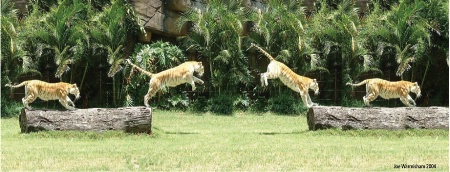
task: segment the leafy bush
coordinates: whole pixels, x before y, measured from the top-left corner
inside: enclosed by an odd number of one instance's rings
[[[236,98],[233,102],[233,106],[237,109],[245,111],[246,110],[250,107],[251,100],[249,99],[248,94],[247,92],[244,92]]]
[[[175,108],[176,109],[186,110],[188,108],[189,104],[189,99],[186,94],[187,93],[182,93],[171,96],[167,100],[171,109]]]
[[[281,114],[298,114],[306,112],[307,110],[306,106],[303,104],[302,100],[297,94],[293,95],[288,92],[287,92],[271,97],[268,101],[270,111]]]
[[[20,112],[23,107],[22,103],[21,102],[17,102],[9,100],[8,99],[2,96],[1,101],[1,117],[9,117],[18,116]]]
[[[234,108],[233,103],[234,101],[233,96],[229,95],[231,94],[221,93],[223,94],[217,95],[215,96],[210,98],[208,103],[209,111],[213,113],[224,115],[231,115],[233,112]]]
[[[269,110],[268,103],[268,99],[266,97],[262,96],[261,96],[251,101],[251,105],[250,110],[253,112],[261,113],[263,112],[267,112]]]
[[[192,112],[203,113],[204,113],[208,111],[208,101],[205,97],[201,96],[202,97],[197,97],[196,99],[192,100],[191,107],[190,105],[190,109]]]

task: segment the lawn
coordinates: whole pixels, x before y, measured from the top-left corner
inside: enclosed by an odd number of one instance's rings
[[[316,131],[308,131],[305,115],[292,116],[278,115],[270,113],[258,114],[247,112],[238,112],[231,116],[225,116],[209,114],[194,114],[190,112],[179,112],[155,110],[153,114],[153,134],[128,134],[116,131],[99,133],[89,132],[43,132],[27,134],[21,134],[17,118],[10,118],[2,119],[1,128],[1,151],[2,171],[37,171],[191,171],[316,171],[362,171],[395,171],[394,165],[416,165],[436,164],[435,171],[449,171],[448,161],[449,145],[448,130],[414,130],[392,131],[385,130],[357,131],[326,130]],[[424,169],[415,169],[420,171]]]

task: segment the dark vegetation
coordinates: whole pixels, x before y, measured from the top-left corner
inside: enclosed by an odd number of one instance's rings
[[[375,77],[394,81],[400,79],[419,82],[423,96],[416,100],[418,106],[448,106],[448,24],[448,1],[436,0],[388,0],[372,1],[361,9],[356,0],[318,0],[312,8],[306,8],[301,2],[293,0],[269,0],[264,8],[259,10],[244,7],[238,0],[209,0],[202,14],[193,9],[185,12],[179,21],[180,26],[189,20],[193,26],[190,33],[172,42],[155,41],[148,45],[137,43],[136,38],[142,31],[132,7],[121,0],[32,0],[28,6],[28,11],[19,14],[11,0],[2,0],[1,71],[1,117],[17,115],[22,106],[23,88],[12,90],[3,86],[7,83],[18,83],[30,79],[38,79],[49,82],[63,81],[77,84],[81,90],[81,99],[75,102],[77,108],[143,106],[143,96],[147,93],[149,77],[135,73],[130,77],[130,67],[124,64],[124,58],[130,58],[149,71],[158,72],[177,65],[186,60],[201,60],[205,66],[204,84],[193,93],[189,84],[159,92],[151,101],[152,106],[163,109],[178,109],[199,112],[209,111],[220,114],[232,114],[235,110],[261,112],[271,111],[282,114],[298,114],[307,111],[298,95],[277,80],[270,80],[267,88],[261,87],[258,74],[266,71],[269,59],[249,47],[252,42],[260,45],[280,61],[286,64],[298,74],[318,79],[321,93],[317,97],[310,93],[314,102],[324,105],[362,106],[362,97],[365,93],[364,87],[353,89],[345,86],[345,82],[356,82]],[[379,98],[373,105],[392,107],[403,106],[399,100],[383,100]],[[46,102],[38,100],[31,104],[35,107],[62,108],[57,101]]]

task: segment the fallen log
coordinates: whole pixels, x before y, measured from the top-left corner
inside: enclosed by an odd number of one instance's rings
[[[409,107],[387,108],[378,107],[362,108],[331,106],[316,106],[309,109],[307,113],[307,121],[309,130],[315,130],[333,128],[337,128],[345,130],[352,129],[390,129],[394,130],[403,129],[448,129],[449,125],[449,107]]]
[[[98,132],[110,130],[122,130],[131,133],[151,133],[152,113],[151,108],[141,107],[128,107],[124,108],[100,108],[78,109],[73,111],[63,110],[34,110],[22,109],[19,119],[20,127],[22,133],[26,133],[39,131],[62,130],[98,131]]]

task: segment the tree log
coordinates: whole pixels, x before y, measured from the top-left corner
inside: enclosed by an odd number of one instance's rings
[[[26,133],[39,131],[58,130],[69,130],[92,131],[98,131],[98,132],[110,130],[121,130],[132,133],[151,133],[152,112],[151,108],[139,107],[128,107],[124,108],[101,108],[79,109],[73,111],[61,110],[34,110],[22,109],[19,119],[20,127],[22,133]]]
[[[309,130],[315,130],[333,128],[339,128],[344,130],[351,129],[389,129],[393,130],[404,129],[448,129],[449,125],[449,107],[409,107],[387,108],[378,107],[364,108],[341,107],[337,106],[316,106],[309,109],[307,113],[307,119]]]

